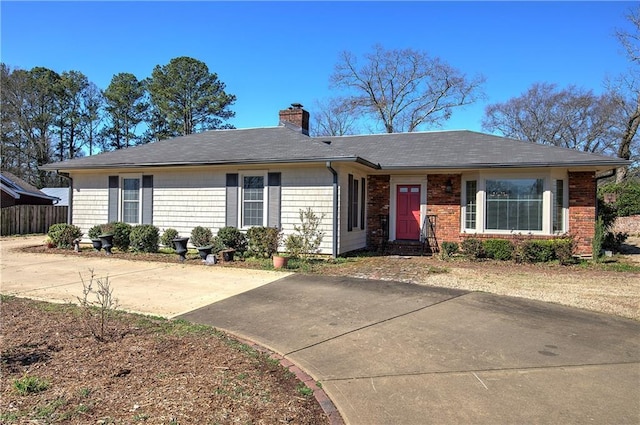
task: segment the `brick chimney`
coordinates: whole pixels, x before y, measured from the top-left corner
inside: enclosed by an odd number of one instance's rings
[[[292,125],[300,129],[303,134],[309,135],[309,120],[310,116],[309,112],[303,109],[303,105],[299,103],[292,103],[288,109],[279,111],[279,117],[280,125],[284,125],[287,124]]]

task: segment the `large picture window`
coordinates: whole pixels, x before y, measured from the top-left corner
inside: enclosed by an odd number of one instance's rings
[[[494,180],[486,180],[486,230],[523,231],[541,231],[543,218],[543,179],[499,179]]]
[[[264,176],[244,176],[243,181],[242,210],[242,227],[260,226],[264,225]]]
[[[140,179],[136,178],[123,178],[122,183],[123,183],[122,194],[122,219],[124,223],[135,224],[139,223],[140,217]]]

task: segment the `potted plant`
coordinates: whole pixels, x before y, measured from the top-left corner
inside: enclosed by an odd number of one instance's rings
[[[101,225],[95,225],[89,229],[88,234],[89,238],[91,239],[92,243],[94,249],[99,252],[100,251],[102,247],[102,243],[99,236],[103,233]]]
[[[202,226],[198,226],[193,228],[191,234],[191,242],[197,249],[202,260],[206,260],[207,256],[211,254],[213,249],[212,239],[213,239],[212,233],[210,229]]]

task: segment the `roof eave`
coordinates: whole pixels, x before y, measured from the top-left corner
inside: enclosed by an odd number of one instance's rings
[[[541,163],[537,162],[531,163],[510,163],[506,164],[502,163],[474,164],[425,165],[413,166],[379,166],[383,170],[407,170],[436,169],[440,170],[447,169],[477,169],[506,168],[510,169],[517,168],[538,168],[561,167],[587,167],[600,168],[604,167],[608,169],[631,165],[631,161],[590,162],[587,161],[583,162],[553,162]]]
[[[114,164],[66,166],[53,164],[49,164],[38,167],[43,171],[65,172],[83,170],[118,169],[127,168],[159,168],[189,166],[231,166],[261,164],[286,164],[324,162],[354,162],[376,169],[380,168],[379,164],[375,164],[363,158],[354,156],[355,157],[325,157],[298,159],[277,159],[267,160],[263,159],[247,160],[214,161],[192,162],[173,162],[155,163]]]

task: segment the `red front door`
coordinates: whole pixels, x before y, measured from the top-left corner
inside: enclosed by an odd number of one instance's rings
[[[420,236],[420,185],[397,185],[397,206],[396,229],[396,239],[405,240],[419,240]]]

